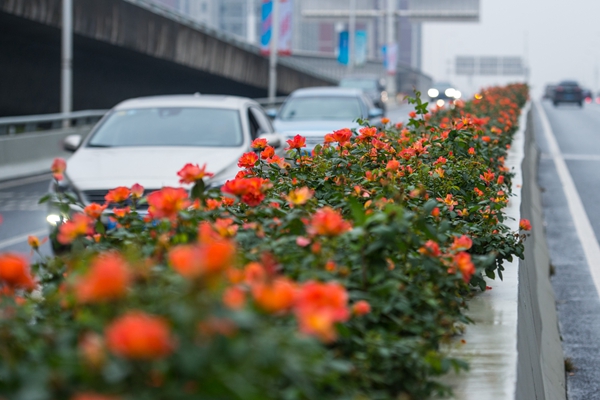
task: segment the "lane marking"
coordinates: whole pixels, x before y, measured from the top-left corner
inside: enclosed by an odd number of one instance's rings
[[[560,149],[543,106],[537,100],[535,104],[539,112],[544,134],[550,151],[550,155],[553,160],[568,203],[569,208],[579,240],[583,248],[586,259],[597,292],[600,297],[600,247],[591,224],[573,180]]]
[[[39,182],[43,181],[48,180],[52,177],[52,174],[45,174],[43,175],[26,178],[0,183],[0,190],[17,186],[22,186],[27,184]]]
[[[22,242],[26,242],[29,236],[37,236],[48,235],[49,229],[48,228],[44,229],[41,229],[8,239],[0,241],[0,249],[2,249]]]
[[[564,160],[581,161],[600,161],[600,155],[592,154],[562,154],[562,156]],[[553,156],[547,153],[542,153],[540,158],[547,159],[553,159]]]

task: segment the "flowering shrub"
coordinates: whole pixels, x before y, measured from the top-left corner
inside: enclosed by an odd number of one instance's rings
[[[527,220],[520,223],[521,232],[511,232],[505,225],[502,210],[509,200],[511,173],[503,164],[528,90],[523,84],[485,90],[482,98],[457,105],[453,110],[431,110],[417,97],[410,122],[378,128],[367,125],[355,132],[346,129],[330,133],[311,155],[304,153],[305,139],[299,135],[288,141],[288,159],[279,158],[264,140],[257,139],[239,161],[240,174],[217,189],[206,189],[202,178],[211,176],[204,167],[187,163],[179,173],[182,183],[193,184],[191,191],[167,187],[143,197],[143,187],[118,188],[108,193],[105,205],[89,205],[60,225],[54,240],[71,247],[69,252],[30,266],[21,255],[0,254],[0,395],[15,399],[147,399],[334,399],[338,398],[419,399],[449,391],[432,379],[451,370],[466,369],[466,362],[445,356],[439,349],[469,322],[462,311],[475,291],[487,289],[482,276],[502,276],[504,261],[523,254],[524,232],[532,228]],[[50,199],[64,210],[74,199],[59,193]],[[110,230],[101,221],[108,214],[117,225]],[[60,180],[65,168],[59,161],[53,169]],[[146,201],[148,213],[137,210]]]

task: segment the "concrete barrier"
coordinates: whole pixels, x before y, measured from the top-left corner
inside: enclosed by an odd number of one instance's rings
[[[81,127],[48,131],[40,133],[27,133],[0,137],[0,180],[4,180],[11,179],[49,172],[50,167],[52,160],[56,157],[62,157],[67,158],[71,153],[65,152],[62,148],[62,140],[69,135],[73,134],[77,134],[83,137],[90,132],[91,126]]]
[[[518,349],[518,362],[516,399],[531,399],[562,400],[566,399],[566,390],[564,358],[559,332],[554,293],[550,280],[550,262],[545,233],[540,189],[537,184],[537,169],[539,162],[539,151],[534,141],[532,117],[530,112],[527,124],[525,147],[526,154],[522,166],[524,176],[521,197],[521,216],[531,221],[532,232],[525,245],[525,259],[520,262],[519,269]]]

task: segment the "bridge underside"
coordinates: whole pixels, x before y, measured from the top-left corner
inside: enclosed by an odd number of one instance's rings
[[[73,94],[73,109],[102,109],[111,107],[120,101],[132,97],[162,94],[191,93],[195,92],[233,94],[251,97],[266,97],[266,90],[207,73],[172,62],[150,56],[125,48],[81,36],[74,35]],[[0,116],[11,116],[60,112],[60,80],[61,34],[60,29],[6,13],[0,12]]]

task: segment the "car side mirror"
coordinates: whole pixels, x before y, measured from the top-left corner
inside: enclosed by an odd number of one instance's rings
[[[75,152],[77,149],[81,144],[82,140],[81,136],[74,134],[76,135],[70,135],[66,137],[63,141],[62,145],[64,150],[70,152]]]
[[[265,112],[268,117],[272,119],[276,118],[278,112],[276,108],[270,108],[265,111]]]
[[[372,108],[374,109],[370,109],[368,115],[369,119],[381,117],[384,115],[384,111],[382,109],[378,108]]]
[[[266,134],[262,134],[258,137],[265,139],[267,139],[267,144],[272,147],[277,148],[281,147],[283,144],[283,136],[277,133],[264,133]]]

